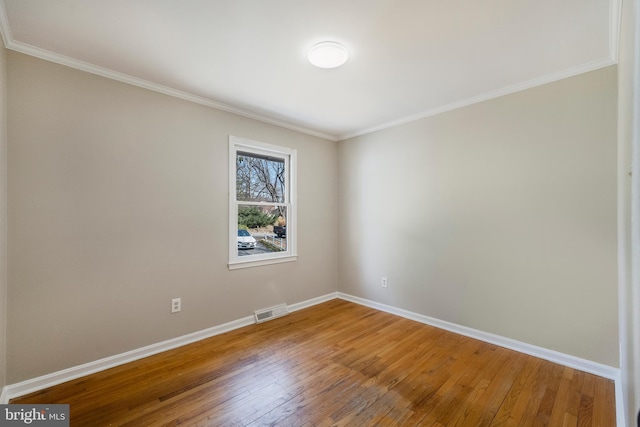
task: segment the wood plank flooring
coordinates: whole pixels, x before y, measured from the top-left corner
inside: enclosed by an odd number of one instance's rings
[[[72,426],[314,426],[550,426],[615,427],[614,384],[606,379],[345,301],[336,299],[262,324],[247,327],[72,381],[16,399],[10,403],[70,403]]]

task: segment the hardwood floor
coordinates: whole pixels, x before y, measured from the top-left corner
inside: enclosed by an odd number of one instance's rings
[[[16,399],[10,403],[70,403],[71,426],[144,426],[167,425],[212,426],[470,426],[580,426],[615,427],[614,384],[609,380],[342,300],[333,300],[272,321],[243,328],[173,350],[72,381]]]

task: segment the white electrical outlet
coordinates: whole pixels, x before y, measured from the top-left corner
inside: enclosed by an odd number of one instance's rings
[[[388,281],[387,277],[382,277],[381,280],[381,285],[383,288],[387,288],[388,286]]]
[[[171,302],[171,313],[176,313],[181,311],[181,298],[173,298]]]

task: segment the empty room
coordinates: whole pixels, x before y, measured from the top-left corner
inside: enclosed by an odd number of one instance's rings
[[[0,290],[0,421],[37,425],[41,415],[64,425],[344,426],[636,426],[640,404],[640,271],[639,84],[640,8],[635,0],[443,2],[394,0],[301,1],[215,0],[0,0]]]

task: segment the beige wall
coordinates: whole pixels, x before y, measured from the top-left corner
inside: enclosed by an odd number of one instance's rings
[[[429,316],[616,367],[619,366],[618,347],[616,204],[616,70],[615,66],[549,84],[339,143],[339,278],[341,291]],[[380,286],[380,276],[388,276],[388,289]]]
[[[6,52],[4,47],[0,46],[0,388],[6,384],[6,313],[7,303],[6,299],[7,283],[7,186],[7,141],[6,92]]]
[[[337,291],[337,144],[332,142],[144,90],[9,51],[8,55],[9,171],[8,383],[13,383],[141,347],[253,314],[253,310],[283,302],[294,303]],[[228,272],[228,134],[298,149],[299,259],[295,262]],[[182,297],[182,313],[170,315],[170,298]]]
[[[7,383],[13,383],[154,343],[250,315],[254,309],[282,302],[292,303],[339,290],[433,317],[618,367],[616,263],[616,66],[342,142],[338,144],[190,103],[8,51],[9,173],[9,287]],[[299,261],[292,263],[235,271],[227,270],[227,138],[229,134],[299,149]],[[175,297],[183,297],[183,313],[170,315],[168,302]],[[379,287],[382,275],[389,277],[389,289]]]

